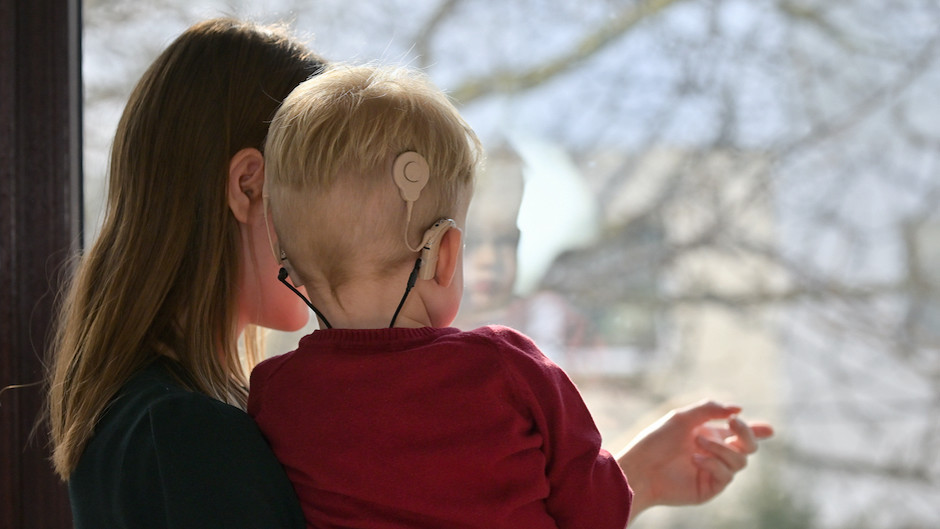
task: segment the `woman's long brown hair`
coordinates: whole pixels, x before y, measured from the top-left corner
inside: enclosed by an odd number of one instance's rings
[[[247,395],[246,370],[256,359],[253,329],[246,330],[247,364],[243,365],[238,352],[236,287],[239,263],[239,235],[237,222],[228,207],[226,188],[230,158],[247,146],[262,149],[267,126],[282,99],[299,83],[322,69],[323,61],[278,29],[229,19],[216,19],[197,24],[178,37],[152,64],[133,91],[118,126],[111,157],[106,215],[98,238],[78,264],[61,308],[48,375],[48,416],[52,439],[54,468],[63,479],[70,477],[106,406],[128,379],[158,356],[170,357],[189,375],[185,383],[190,389],[243,408]]]

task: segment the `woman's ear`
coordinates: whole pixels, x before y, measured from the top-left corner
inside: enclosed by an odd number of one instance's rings
[[[444,232],[439,244],[438,258],[435,273],[435,281],[441,286],[445,288],[449,287],[453,280],[460,260],[462,241],[462,233],[459,228],[453,227]]]
[[[259,150],[254,148],[246,148],[237,152],[230,160],[228,180],[228,204],[234,215],[240,222],[247,223],[249,218],[249,210],[254,200],[261,200],[264,181],[264,161],[263,156]]]

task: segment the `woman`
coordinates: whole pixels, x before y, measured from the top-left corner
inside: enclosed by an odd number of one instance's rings
[[[279,30],[221,18],[199,24],[186,31],[154,62],[134,89],[118,127],[111,158],[107,214],[100,235],[80,263],[61,313],[50,378],[49,409],[56,471],[69,482],[76,527],[304,527],[290,484],[254,425],[242,411],[247,397],[246,371],[236,343],[244,328],[248,365],[252,365],[258,350],[252,325],[295,331],[307,322],[306,307],[276,281],[277,268],[268,246],[262,212],[263,160],[261,154],[267,124],[282,99],[300,82],[321,70],[325,62]]]
[[[263,157],[261,152],[267,124],[279,103],[295,85],[323,69],[324,61],[278,30],[224,18],[197,24],[182,34],[150,67],[133,92],[118,127],[110,166],[108,208],[100,235],[79,264],[63,305],[50,368],[48,408],[56,471],[68,482],[76,527],[145,528],[219,527],[250,528],[304,527],[295,493],[257,428],[243,411],[247,393],[245,373],[256,361],[255,325],[290,331],[304,326],[308,316],[302,302],[277,282],[277,266],[269,248],[262,207]],[[654,504],[701,503],[721,491],[756,448],[756,439],[769,435],[769,427],[732,421],[728,431],[698,447],[694,442],[707,420],[731,416],[736,409],[707,403],[667,416],[619,457],[636,492],[633,515]],[[247,354],[241,360],[236,342],[243,335]]]

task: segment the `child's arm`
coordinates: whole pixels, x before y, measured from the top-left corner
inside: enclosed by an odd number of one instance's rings
[[[757,450],[757,441],[774,435],[772,427],[764,423],[746,424],[735,416],[741,409],[735,406],[725,406],[712,402],[705,402],[670,412],[638,435],[616,458],[624,471],[635,494],[630,516],[631,520],[648,507],[656,505],[683,505],[703,503],[720,493],[731,481],[735,474],[746,466],[748,456]],[[709,421],[727,419],[728,428],[708,426]]]

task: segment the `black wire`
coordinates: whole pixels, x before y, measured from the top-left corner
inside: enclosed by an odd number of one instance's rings
[[[278,274],[278,279],[293,292],[303,300],[306,304],[319,318],[325,324],[327,328],[333,328],[326,317],[300,292],[292,285],[286,281],[289,274],[285,268],[281,267]],[[405,291],[397,307],[388,328],[393,328],[399,314],[410,292],[415,285],[422,260],[418,258],[409,277]]]
[[[278,279],[286,286],[303,300],[307,305],[328,328],[332,328],[332,326],[322,313],[320,313],[308,299],[292,285],[286,281],[289,274],[287,270],[283,267],[281,267],[278,274]]]
[[[404,304],[411,289],[414,287],[422,261],[420,256],[416,261],[413,269],[409,277],[406,289],[394,314],[389,325],[389,328],[393,328],[399,314]]]

